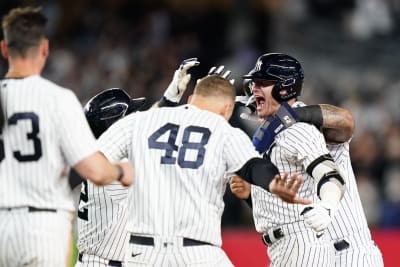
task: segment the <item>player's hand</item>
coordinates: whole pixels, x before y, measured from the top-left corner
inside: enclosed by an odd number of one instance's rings
[[[244,199],[244,200],[249,198],[251,190],[251,184],[246,181],[238,176],[232,176],[229,182],[231,191],[236,197],[240,199]]]
[[[285,173],[281,179],[280,175],[276,175],[269,185],[269,191],[274,194],[275,194],[279,197],[284,201],[289,203],[306,205],[311,203],[311,200],[300,198],[299,199],[296,195],[304,181],[304,179],[296,173],[292,175],[291,180],[287,181],[289,174]]]
[[[229,70],[225,70],[225,66],[222,65],[217,67],[215,66],[211,67],[207,75],[207,76],[216,75],[220,76],[225,79],[227,79],[233,86],[234,84],[235,80],[231,78],[230,77],[232,72]]]
[[[175,103],[179,103],[184,93],[191,78],[191,74],[188,74],[187,71],[191,68],[200,64],[200,62],[196,59],[198,58],[189,58],[191,59],[187,59],[183,60],[180,66],[175,72],[173,78],[171,82],[167,88],[164,94],[164,96],[167,100]]]
[[[125,186],[128,186],[134,183],[134,169],[131,163],[127,162],[122,162],[118,163],[122,168],[123,172],[123,176],[120,180],[120,183]]]
[[[335,209],[327,202],[320,201],[320,202],[315,203],[304,208],[302,212],[301,213],[304,217],[304,221],[306,226],[312,229],[316,232],[321,232],[327,228],[331,222],[333,217],[333,214]]]

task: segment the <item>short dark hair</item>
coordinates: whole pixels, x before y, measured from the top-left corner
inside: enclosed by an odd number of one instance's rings
[[[38,46],[42,38],[46,38],[45,30],[47,19],[42,12],[40,7],[24,7],[20,8],[15,8],[2,18],[2,25],[4,40],[6,41],[8,50],[10,55],[19,56],[25,56],[29,48]]]

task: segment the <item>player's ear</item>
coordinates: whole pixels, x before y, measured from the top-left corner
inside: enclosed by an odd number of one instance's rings
[[[7,45],[5,41],[6,40],[1,40],[0,44],[1,48],[1,53],[3,57],[3,58],[7,59],[8,57],[8,52]]]
[[[49,42],[47,38],[45,39],[43,39],[40,46],[40,51],[42,56],[47,58],[49,54]]]
[[[234,106],[234,104],[230,103],[226,103],[225,105],[224,103],[223,110],[223,114],[222,114],[228,122],[231,117],[233,112]]]

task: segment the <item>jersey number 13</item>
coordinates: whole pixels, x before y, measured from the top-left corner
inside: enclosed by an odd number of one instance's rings
[[[31,132],[26,133],[26,139],[33,142],[34,151],[30,154],[23,154],[19,151],[13,151],[14,158],[21,162],[36,161],[40,159],[42,155],[41,141],[38,136],[39,132],[39,117],[35,113],[31,112],[22,112],[18,113],[14,113],[7,121],[8,125],[12,126],[13,125],[17,125],[19,120],[30,120],[32,129]],[[5,158],[4,145],[3,140],[0,139],[0,162]],[[0,131],[1,134],[1,128]]]

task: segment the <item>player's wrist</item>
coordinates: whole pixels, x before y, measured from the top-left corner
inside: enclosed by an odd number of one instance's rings
[[[115,164],[117,171],[118,175],[116,180],[120,182],[123,178],[124,176],[124,171],[122,167],[122,165],[121,167],[118,163],[116,166]]]
[[[158,106],[161,107],[173,107],[179,105],[179,101],[176,101],[176,102],[169,99],[164,95],[158,102]]]

